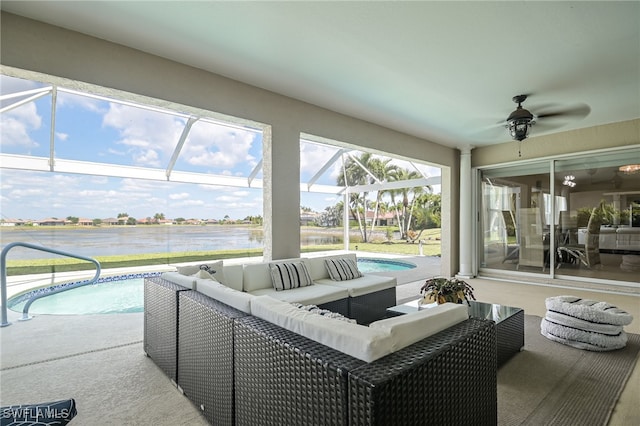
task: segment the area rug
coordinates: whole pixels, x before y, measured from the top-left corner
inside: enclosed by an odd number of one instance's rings
[[[498,370],[498,424],[502,426],[523,425],[606,425],[622,391],[638,359],[640,352],[640,335],[628,333],[628,342],[625,348],[609,352],[592,352],[578,349],[549,340],[540,334],[541,317],[525,315],[525,349],[516,355]]]

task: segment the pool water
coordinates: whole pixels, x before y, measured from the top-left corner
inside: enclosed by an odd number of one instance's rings
[[[416,268],[415,264],[403,261],[373,258],[359,258],[357,261],[359,270],[364,273],[385,272],[408,270],[411,269]]]
[[[83,286],[39,299],[33,302],[29,309],[29,314],[77,315],[143,312],[144,298],[144,278],[135,278]],[[8,305],[12,310],[22,312],[26,300],[12,306]]]
[[[97,284],[87,285],[38,299],[31,304],[28,314],[77,315],[127,313],[144,312],[144,277],[159,275],[159,273],[149,273],[115,277],[100,278]],[[384,259],[360,258],[358,262],[358,267],[361,272],[368,273],[398,271],[411,269],[417,266],[408,262]],[[9,309],[18,312],[22,312],[24,306],[31,294],[51,291],[45,288],[10,298],[7,305]],[[56,285],[52,288],[62,287],[70,283]]]

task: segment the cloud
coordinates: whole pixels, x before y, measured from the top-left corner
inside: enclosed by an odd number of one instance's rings
[[[217,202],[226,203],[231,203],[241,199],[241,197],[225,195],[223,195],[215,198]]]
[[[40,88],[47,86],[46,84],[40,83],[35,82],[35,81],[18,78],[5,75],[0,75],[0,85],[2,88],[2,94],[9,93],[16,93],[30,90]]]
[[[67,108],[69,109],[76,108],[93,112],[104,114],[107,108],[106,105],[107,101],[102,100],[86,96],[83,96],[59,90],[56,100],[56,106],[59,108]]]
[[[185,199],[189,197],[189,193],[183,192],[184,193],[179,193],[169,194],[169,198],[173,200],[176,200]]]
[[[69,136],[67,133],[59,132],[55,132],[56,139],[61,140],[59,141],[64,141],[68,140]]]
[[[176,146],[186,122],[183,118],[166,114],[114,103],[109,103],[109,108],[103,119],[103,126],[114,128],[119,134],[120,138],[115,143],[125,147],[125,152],[130,155],[134,164],[139,166],[158,167],[167,163]]]
[[[142,150],[134,153],[133,156],[134,163],[139,165],[143,165],[151,167],[160,167],[161,165],[158,152],[152,149]]]
[[[16,199],[32,197],[39,197],[47,194],[49,192],[44,188],[28,188],[26,189],[16,189],[12,190],[9,194],[9,199]]]
[[[202,200],[185,200],[175,203],[171,203],[171,207],[185,207],[204,206],[206,203]]]
[[[333,146],[317,144],[305,141],[301,141],[300,146],[300,167],[301,175],[305,175],[314,176],[340,148]],[[328,170],[324,173],[322,182],[326,184],[335,184],[336,180],[340,173],[342,162],[339,157]]]
[[[241,164],[253,167],[259,162],[250,152],[256,137],[256,133],[251,131],[245,131],[205,122],[196,122],[192,127],[186,142],[181,153],[181,159],[192,165],[208,167],[214,169],[232,169]]]
[[[39,146],[37,142],[31,138],[30,132],[37,130],[42,126],[42,117],[38,114],[35,102],[30,102],[0,115],[0,138],[4,146],[16,146],[24,148],[27,150],[26,154],[31,154],[30,150]],[[26,152],[20,152],[22,155]]]

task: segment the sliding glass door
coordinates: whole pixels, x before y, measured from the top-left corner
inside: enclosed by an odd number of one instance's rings
[[[553,160],[481,170],[479,206],[480,216],[480,245],[478,253],[478,263],[481,270],[497,270],[519,274],[542,274],[563,279],[616,281],[623,285],[639,286],[640,266],[640,151],[635,149]]]
[[[508,167],[483,171],[481,177],[482,195],[481,224],[483,231],[483,249],[480,267],[538,273],[543,273],[549,266],[549,203],[550,183],[548,163],[537,163],[524,166]]]

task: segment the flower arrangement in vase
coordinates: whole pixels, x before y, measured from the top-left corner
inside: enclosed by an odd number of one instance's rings
[[[463,300],[469,305],[469,299],[476,300],[473,291],[474,289],[466,282],[456,278],[434,277],[427,280],[421,288],[421,293],[423,297],[419,302],[422,304],[427,304],[435,302],[439,304],[449,302],[461,304]]]

